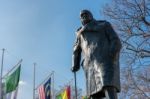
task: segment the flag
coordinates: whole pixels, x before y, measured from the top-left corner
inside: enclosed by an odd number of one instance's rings
[[[44,86],[42,85],[38,88],[39,98],[40,99],[45,99],[45,95]]]
[[[66,91],[67,95],[67,99],[71,99],[71,90],[70,86],[67,86]]]
[[[85,96],[82,96],[82,99],[89,99]]]
[[[66,88],[62,93],[62,99],[69,99],[67,97],[67,93]]]
[[[46,99],[51,99],[51,79],[50,77],[44,85],[45,98]]]
[[[17,85],[19,85],[20,75],[21,67],[21,63],[16,70],[12,73],[10,75],[6,76],[4,84],[3,88],[4,87],[3,95],[3,99],[17,99],[18,90],[19,86]]]
[[[10,75],[6,77],[5,86],[5,93],[9,93],[15,90],[16,90],[17,86],[18,87],[20,77],[21,63],[20,66]]]
[[[70,99],[71,94],[70,93],[70,86],[66,86],[68,87],[64,89],[66,90],[63,90],[63,92],[56,96],[56,99]]]
[[[56,99],[62,99],[62,95],[60,94],[56,96]]]
[[[17,99],[18,90],[18,86],[16,89],[17,90],[15,90],[11,92],[6,94],[3,98],[4,99]]]
[[[63,99],[62,94],[63,93],[59,93],[56,97],[56,99]]]

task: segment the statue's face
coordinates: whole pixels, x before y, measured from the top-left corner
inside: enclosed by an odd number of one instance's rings
[[[85,25],[90,22],[93,18],[92,18],[91,14],[84,12],[85,13],[81,13],[80,16],[81,21],[83,25]]]

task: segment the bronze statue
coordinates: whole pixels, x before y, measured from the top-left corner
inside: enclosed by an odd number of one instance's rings
[[[91,12],[87,10],[82,10],[80,14],[80,17],[82,25],[76,32],[77,36],[73,51],[72,70],[72,72],[77,72],[80,68],[80,60],[83,59],[81,63],[82,66],[85,73],[86,78],[87,94],[90,98],[95,99],[103,99],[101,98],[106,97],[109,99],[117,99],[117,93],[120,92],[120,76],[119,57],[121,47],[121,43],[119,38],[109,22],[101,20],[99,21],[95,20]]]

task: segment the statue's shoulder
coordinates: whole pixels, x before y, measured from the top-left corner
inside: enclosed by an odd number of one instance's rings
[[[111,23],[107,22],[109,21],[103,20],[98,20],[96,21],[98,25],[104,25],[104,26]]]
[[[104,20],[98,20],[96,21],[98,25],[102,26],[106,26],[111,23],[107,22],[109,21]]]
[[[105,20],[97,20],[98,23],[104,23],[108,21]]]

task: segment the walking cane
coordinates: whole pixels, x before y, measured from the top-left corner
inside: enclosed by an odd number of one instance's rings
[[[76,99],[77,99],[77,91],[76,78],[76,72],[74,72],[74,76],[75,86],[75,95]]]

